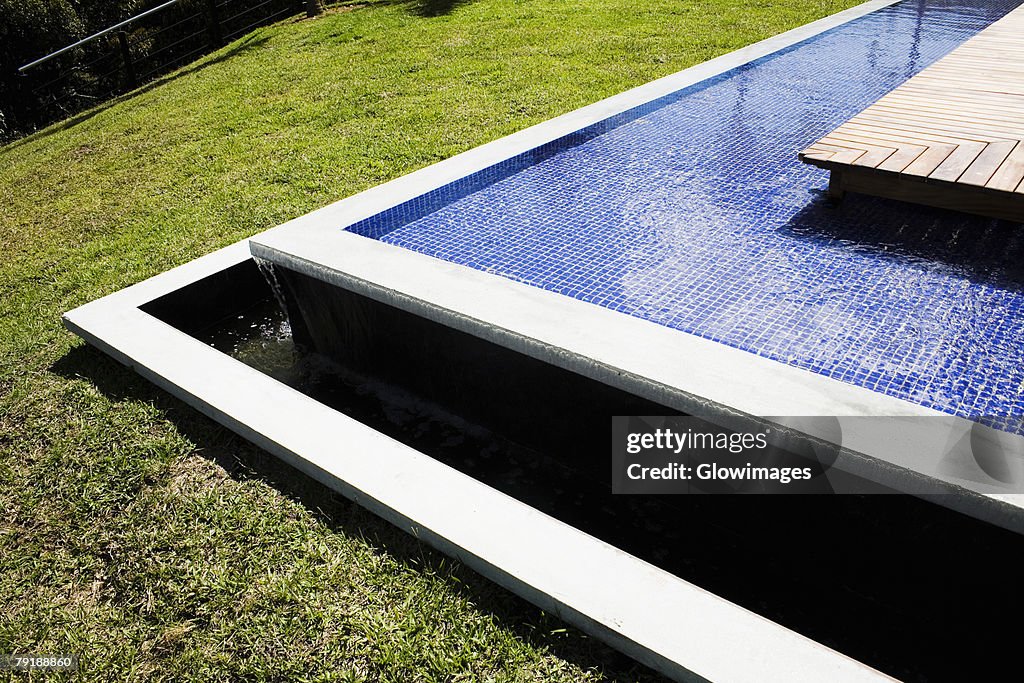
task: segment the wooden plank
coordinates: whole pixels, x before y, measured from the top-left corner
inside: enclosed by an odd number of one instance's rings
[[[951,104],[962,104],[969,107],[992,113],[999,112],[1015,114],[1020,111],[1020,105],[1024,101],[1024,97],[1003,94],[985,93],[975,93],[973,97],[959,90],[941,89],[931,89],[915,84],[909,84],[890,94],[894,98],[909,100],[924,103],[940,103],[947,106]]]
[[[839,198],[845,191],[862,192],[1014,220],[1024,221],[1024,6],[1017,8],[829,133],[802,153],[800,159],[833,170],[829,194]]]
[[[945,67],[938,69],[931,67],[922,71],[900,86],[906,85],[912,82],[918,83],[929,82],[929,87],[936,88],[955,89],[962,80],[979,82],[996,81],[999,86],[998,79],[989,76],[988,69],[999,69],[998,62],[1014,61],[1020,58],[1020,54],[1013,57],[1006,57],[996,62],[975,64],[964,62],[961,67]],[[1019,84],[1019,76],[1001,76],[1012,80],[1015,84]],[[977,80],[971,78],[976,76]]]
[[[925,146],[927,149],[905,168],[904,172],[914,175],[928,175],[938,167],[958,146],[957,144],[941,144],[905,135],[901,135],[895,131],[886,131],[882,129],[866,130],[878,142],[886,141],[905,146]],[[856,127],[848,125],[836,130],[856,132]],[[979,154],[982,148],[978,146]]]
[[[914,116],[873,107],[851,120],[851,122],[887,125],[915,130],[923,135],[984,143],[1009,140],[1018,140],[1024,137],[1024,124],[1015,130],[1005,126],[1002,130],[966,122],[959,122],[930,118],[923,116]]]
[[[940,164],[944,162],[955,149],[953,146],[931,146],[913,162],[903,169],[903,174],[913,176],[920,176],[925,177],[930,175]]]
[[[959,99],[966,97],[979,103],[989,102],[996,106],[1020,102],[1021,96],[1004,93],[988,92],[974,92],[969,94],[965,93],[958,87],[950,85],[937,85],[931,82],[917,81],[915,77],[899,87],[895,92],[912,93],[920,93],[927,97],[940,96],[952,96]]]
[[[964,145],[960,145],[927,177],[934,179],[952,182],[957,180],[966,170],[980,155],[982,150]]]
[[[984,110],[965,102],[962,107],[956,108],[941,102],[934,101],[930,103],[907,99],[893,98],[876,104],[857,115],[870,113],[876,109],[907,112],[921,116],[979,125],[987,125],[994,129],[995,127],[1018,128],[1024,125],[1024,116],[1019,117],[1008,113],[1002,113]]]
[[[811,146],[800,153],[801,158],[807,157],[822,161],[830,159],[836,153],[833,151],[827,150],[817,146]]]
[[[834,154],[830,152],[806,152],[801,154],[801,159],[805,160],[828,161]]]
[[[987,144],[996,140],[1015,139],[1014,134],[1007,132],[999,132],[989,129],[974,129],[970,126],[964,125],[955,127],[938,121],[930,121],[920,117],[915,119],[888,113],[882,110],[874,109],[864,112],[848,123],[855,125],[870,125],[916,133],[925,139],[940,141],[953,141],[959,144],[968,144],[972,143]]]
[[[892,155],[882,163],[876,167],[880,170],[900,172],[904,170],[913,162],[924,154],[929,148],[924,146],[907,146],[899,149]]]
[[[906,149],[914,149],[922,153],[929,145],[917,140],[913,140],[896,135],[887,135],[883,133],[866,130],[859,130],[849,125],[832,132],[827,139],[831,141],[843,140],[850,146],[860,147],[866,151],[870,148],[889,148],[893,153]]]
[[[827,136],[821,140],[822,143],[854,149],[862,150],[864,153],[853,162],[854,165],[872,167],[876,166],[896,152],[896,148],[878,145],[872,142],[866,142],[859,140],[851,140],[840,137]]]
[[[967,184],[985,186],[1018,143],[1018,141],[999,141],[988,144],[975,160],[963,173],[958,179],[959,182]]]
[[[983,69],[986,77],[1011,78],[1019,78],[1024,75],[1024,67],[1017,66],[1004,60],[967,60],[961,59],[957,61],[945,63],[941,62],[924,70],[932,74],[948,74],[956,76],[976,76],[979,69]]]
[[[924,159],[919,158],[905,170],[911,174],[918,175],[940,173],[939,178],[945,180],[954,180],[981,154],[987,143],[934,136],[926,137],[919,133],[881,126],[868,126],[854,123],[850,121],[835,132],[862,129],[878,141],[888,141],[919,145],[923,142],[941,149],[941,158],[934,167],[927,168],[926,164],[940,155],[934,155]],[[955,177],[948,177],[954,173]]]
[[[921,81],[928,79],[940,79],[949,84],[965,82],[977,85],[985,85],[998,87],[1004,85],[1008,82],[1012,83],[1019,80],[1023,74],[1019,71],[1009,71],[994,64],[961,64],[957,63],[928,69],[920,73]]]
[[[851,120],[836,130],[836,132],[842,131],[859,132],[870,134],[879,140],[888,140],[905,144],[918,145],[951,145],[961,147],[977,148],[979,153],[988,141],[949,136],[890,123]]]
[[[920,74],[916,78],[921,78],[917,83],[926,84],[944,84],[948,86],[955,86],[969,95],[970,97],[972,93],[987,94],[1024,95],[1024,83],[1020,84],[1005,81],[1001,82],[982,80],[972,82],[970,79],[952,79],[947,76],[933,76]]]
[[[1024,142],[1019,142],[993,175],[986,185],[993,189],[1011,192],[1021,186],[1024,179]]]
[[[926,85],[935,85],[939,87],[954,88],[964,92],[966,96],[971,97],[975,93],[981,96],[1002,95],[1024,95],[1024,83],[1016,83],[1009,81],[1002,81],[986,79],[981,77],[977,79],[963,78],[954,78],[947,75],[941,76],[922,73],[915,77],[917,84]]]
[[[1008,117],[1004,119],[991,118],[968,111],[961,111],[915,106],[903,103],[898,100],[890,100],[885,102],[879,101],[861,114],[867,114],[878,111],[886,112],[896,115],[916,116],[926,120],[931,120],[952,123],[957,122],[963,125],[1002,131],[1003,132],[1024,134],[1024,115],[1015,121]]]
[[[833,152],[833,157],[829,160],[836,164],[852,164],[858,158],[864,154],[864,150],[840,147],[838,147],[819,142],[815,143],[815,147]]]
[[[871,122],[907,122],[918,121],[924,131],[946,131],[953,136],[961,135],[967,137],[978,136],[982,139],[990,141],[999,140],[1018,140],[1024,137],[1024,122],[1015,126],[1008,125],[990,126],[984,122],[958,122],[947,117],[935,116],[929,113],[923,113],[915,118],[914,113],[907,110],[880,108],[873,108],[870,112],[851,120],[864,123]]]
[[[930,182],[902,175],[882,174],[875,170],[851,168],[842,170],[841,192],[855,192],[947,209],[962,211],[1017,222],[1024,222],[1024,194],[1017,193],[995,192],[975,186],[958,183],[948,183]]]
[[[957,78],[979,76],[979,69],[985,69],[980,74],[987,79],[1008,78],[1018,78],[1024,73],[1024,69],[1013,60],[1003,59],[966,59],[961,57],[953,60],[942,60],[921,71],[921,75],[949,75]]]

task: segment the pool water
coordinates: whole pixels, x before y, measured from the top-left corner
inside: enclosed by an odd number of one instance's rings
[[[799,163],[796,153],[1017,6],[1018,1],[903,0],[776,53],[586,129],[348,228],[365,236],[553,291],[888,395],[1024,434],[1024,226],[853,194],[837,207],[826,201],[827,172]]]

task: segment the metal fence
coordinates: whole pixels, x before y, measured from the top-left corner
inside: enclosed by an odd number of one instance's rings
[[[274,22],[306,9],[305,0],[170,0],[57,51],[19,67],[19,120],[21,132],[62,119],[137,87],[228,43],[259,26]]]

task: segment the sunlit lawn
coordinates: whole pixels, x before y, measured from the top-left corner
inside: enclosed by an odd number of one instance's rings
[[[130,96],[0,149],[0,592],[0,652],[80,653],[83,678],[203,680],[568,681],[647,678],[652,674],[421,545],[293,472],[84,345],[59,325],[62,312],[357,191],[585,104],[855,4],[837,1],[484,0],[446,5],[390,2],[335,8],[317,20],[294,19],[260,30]]]

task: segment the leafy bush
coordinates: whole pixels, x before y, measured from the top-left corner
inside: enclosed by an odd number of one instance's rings
[[[0,137],[30,123],[33,98],[29,79],[16,71],[18,67],[40,56],[76,40],[85,35],[86,28],[75,8],[66,0],[0,0]],[[55,64],[39,66],[33,80],[53,78],[59,67]]]
[[[221,36],[210,33],[211,20],[209,0],[186,0],[125,27],[133,70],[126,69],[114,32],[90,42],[20,74],[16,68],[158,5],[163,0],[0,0],[0,142],[35,128],[68,117],[180,65],[221,44]],[[300,9],[299,0],[230,0],[220,3],[220,28],[236,35],[264,21],[281,17],[283,12]],[[323,0],[303,0],[322,8]]]

